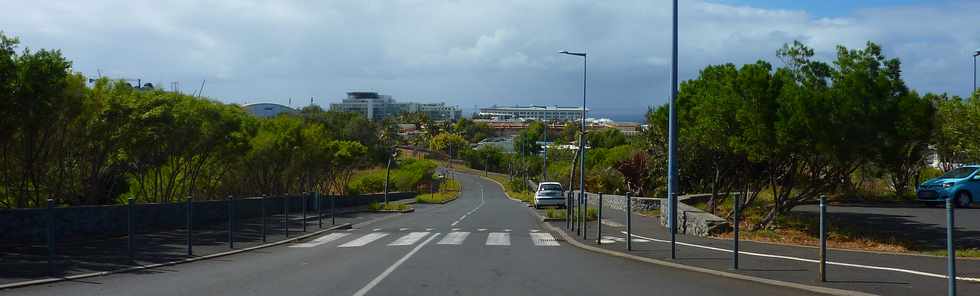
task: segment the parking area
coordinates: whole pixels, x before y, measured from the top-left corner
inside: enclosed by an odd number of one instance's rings
[[[910,240],[927,250],[941,250],[945,248],[946,222],[946,210],[942,207],[931,207],[918,203],[884,204],[831,204],[828,208],[828,214],[833,223],[846,223],[850,226],[865,227],[879,233],[883,237],[893,237]],[[980,207],[955,209],[956,243],[959,248],[980,248]],[[794,208],[794,212],[816,215],[819,210],[817,205],[802,205]]]

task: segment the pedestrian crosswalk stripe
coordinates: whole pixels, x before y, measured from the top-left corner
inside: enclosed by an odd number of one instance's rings
[[[373,232],[375,233],[370,233],[360,237],[356,239],[341,245],[338,247],[356,247],[363,246],[372,242],[388,235],[388,233],[383,233]]]
[[[471,232],[450,232],[441,240],[436,244],[441,245],[461,245],[470,233]]]
[[[486,241],[486,245],[491,245],[510,246],[510,238],[509,233],[503,232],[490,232]]]
[[[429,232],[410,232],[389,244],[389,246],[403,246],[412,245],[429,234]]]
[[[550,233],[536,232],[530,233],[532,241],[535,246],[559,246],[559,243],[555,239]]]
[[[323,236],[308,242],[304,243],[296,244],[289,247],[293,248],[306,248],[315,247],[344,237],[350,234],[348,233],[330,233],[330,234]]]

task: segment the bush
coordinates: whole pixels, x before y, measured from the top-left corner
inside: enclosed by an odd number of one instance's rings
[[[399,203],[382,203],[374,202],[369,205],[369,209],[373,211],[400,211],[408,209],[408,205]]]
[[[431,181],[432,176],[437,164],[430,160],[401,159],[399,167],[392,167],[389,177],[389,191],[415,191],[419,183]],[[384,191],[386,172],[384,167],[375,169],[364,171],[354,177],[348,185],[348,191],[350,195],[356,195],[370,193],[378,193]]]
[[[566,210],[564,209],[560,209],[562,210],[552,208],[548,208],[546,212],[546,217],[550,219],[566,219]]]

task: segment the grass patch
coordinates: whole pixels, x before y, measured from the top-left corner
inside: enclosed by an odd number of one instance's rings
[[[411,208],[406,204],[396,203],[382,203],[374,202],[369,205],[369,209],[373,211],[403,211]]]
[[[956,250],[956,257],[963,257],[980,258],[980,249],[974,248],[970,248],[968,249],[960,249]],[[923,253],[936,256],[947,256],[947,250],[936,250],[934,251],[929,251]]]
[[[438,192],[427,194],[421,194],[416,196],[416,203],[442,204],[455,199],[459,196],[461,187],[458,181],[451,180],[445,180],[440,187],[440,191]]]
[[[560,209],[548,208],[546,211],[546,218],[553,219],[559,219],[563,220],[566,219],[566,210],[564,209]]]
[[[910,236],[906,237],[892,233],[884,232],[865,225],[843,220],[830,216],[829,221],[827,245],[832,248],[873,251],[922,254],[931,255],[945,256],[945,250],[930,247]],[[789,212],[778,217],[769,228],[754,230],[749,230],[750,226],[758,223],[762,218],[770,201],[757,201],[744,210],[740,234],[742,238],[752,240],[784,244],[815,246],[819,246],[819,217],[813,213],[799,212]],[[732,209],[731,199],[717,206],[715,214],[721,217],[727,217]],[[956,251],[959,257],[980,257],[980,249],[970,248]],[[693,205],[707,212],[707,206],[704,202]],[[716,235],[721,238],[731,238],[732,232]]]

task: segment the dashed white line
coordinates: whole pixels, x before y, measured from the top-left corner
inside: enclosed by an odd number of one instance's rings
[[[480,184],[481,190],[481,201],[479,205],[468,212],[452,223],[451,222],[451,226],[455,226],[466,218],[470,215],[474,213],[482,207],[485,203],[485,192],[484,188],[482,184]]]

